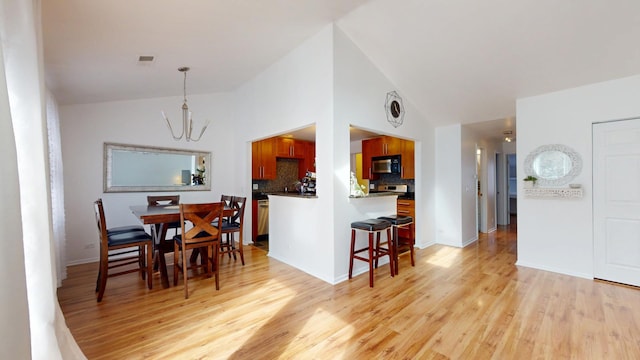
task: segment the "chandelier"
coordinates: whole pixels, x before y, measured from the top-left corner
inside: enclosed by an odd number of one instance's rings
[[[196,138],[192,136],[193,124],[191,110],[190,112],[187,105],[186,90],[186,80],[187,72],[191,69],[188,67],[181,67],[177,69],[184,74],[184,101],[182,107],[182,118],[183,124],[182,133],[178,136],[176,136],[169,120],[166,115],[164,111],[161,111],[163,117],[166,121],[169,128],[172,136],[174,140],[179,140],[185,137],[186,141],[199,141],[206,129],[209,124],[208,120],[202,129],[198,137]]]

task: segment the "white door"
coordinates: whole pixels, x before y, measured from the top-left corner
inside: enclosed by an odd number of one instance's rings
[[[640,118],[593,125],[593,143],[594,147],[593,160],[594,239],[594,274],[596,278],[633,285],[640,286]]]

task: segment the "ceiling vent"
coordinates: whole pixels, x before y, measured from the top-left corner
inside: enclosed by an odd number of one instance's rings
[[[142,63],[154,62],[154,56],[150,55],[145,55],[147,56],[139,56],[139,57],[138,61]]]

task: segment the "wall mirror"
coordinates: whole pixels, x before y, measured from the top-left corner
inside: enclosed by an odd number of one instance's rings
[[[206,152],[176,149],[142,146],[108,143],[104,143],[103,173],[104,177],[104,192],[140,192],[163,191],[206,191],[211,190],[209,171],[207,167],[211,167],[211,152]]]
[[[567,184],[577,176],[581,172],[582,166],[582,161],[580,155],[570,148],[566,146],[558,144],[544,145],[539,147],[534,150],[526,157],[524,165],[525,174],[535,176],[539,186],[561,186]]]

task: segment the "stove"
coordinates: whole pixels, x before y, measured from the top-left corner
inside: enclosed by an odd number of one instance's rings
[[[392,192],[399,193],[397,198],[406,199],[414,199],[414,192],[408,192],[408,185],[404,184],[400,185],[387,184],[389,185],[378,185],[376,189],[370,191],[370,193],[388,192]]]
[[[376,190],[379,192],[391,192],[406,193],[408,189],[408,185],[379,185]]]

